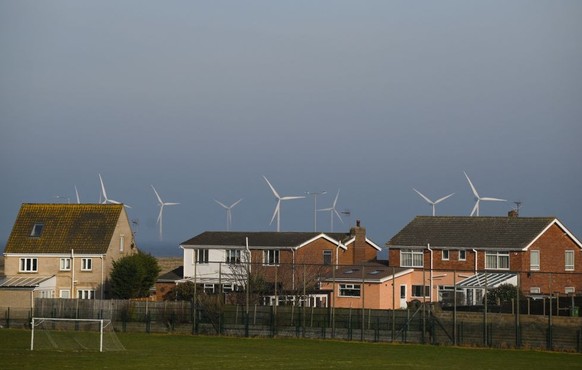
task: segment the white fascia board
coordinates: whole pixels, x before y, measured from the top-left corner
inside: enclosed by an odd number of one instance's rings
[[[7,257],[41,257],[46,258],[44,257],[59,258],[66,258],[71,257],[71,253],[37,253],[39,254],[33,253],[5,253],[4,256]],[[97,258],[101,257],[107,254],[90,254],[82,253],[84,254],[74,252],[72,257],[78,257]]]
[[[366,242],[379,251],[383,250],[382,249],[372,241],[366,237]]]
[[[564,231],[564,234],[569,236],[580,249],[582,249],[582,244],[564,225],[556,218],[546,226],[527,246],[522,249],[522,251],[526,251],[545,233],[551,226],[556,225],[563,231]]]
[[[393,245],[389,245],[388,248],[391,249],[395,249],[399,250],[404,249],[423,249],[421,250],[427,249],[428,246],[427,245],[419,246],[407,246]],[[431,246],[431,248],[435,248],[433,247]]]
[[[337,246],[339,245],[342,249],[346,249],[348,248],[341,243],[341,242],[330,237],[326,234],[324,233],[320,233],[320,234],[302,243],[296,247],[293,248],[297,249],[301,248],[313,242],[318,239],[322,238]]]

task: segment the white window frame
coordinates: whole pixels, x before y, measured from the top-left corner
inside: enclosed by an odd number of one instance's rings
[[[464,249],[462,249],[458,251],[458,260],[461,261],[466,261],[466,250]]]
[[[34,273],[38,272],[38,258],[36,257],[23,257],[19,259],[19,272]]]
[[[540,269],[540,251],[538,250],[531,250],[530,253],[530,271],[539,271]]]
[[[209,249],[195,249],[193,256],[194,260],[194,263],[201,264],[209,264]]]
[[[575,287],[571,286],[569,287],[565,287],[565,294],[575,294]]]
[[[92,271],[92,258],[87,257],[83,257],[82,259],[81,257],[81,271]]]
[[[64,258],[60,258],[59,270],[62,271],[70,271],[71,269],[71,259],[70,257],[66,257]]]
[[[323,250],[322,255],[323,253],[323,265],[332,265],[333,263],[333,254],[332,250]]]
[[[60,289],[59,292],[59,298],[66,299],[72,298],[71,297],[71,291],[68,289]]]
[[[510,270],[510,255],[509,251],[499,251],[493,252],[489,251],[485,251],[485,269],[492,270]],[[506,260],[506,265],[508,266],[504,266],[504,260]]]
[[[400,249],[400,267],[424,267],[424,250],[406,249]]]
[[[242,254],[240,249],[227,249],[226,252],[226,263],[231,264],[241,264],[241,254]]]
[[[120,235],[119,244],[119,251],[122,252],[124,251],[125,239],[125,235],[123,234]]]
[[[539,287],[531,287],[530,290],[530,294],[541,294],[541,288]]]
[[[361,284],[339,284],[339,293],[338,293],[340,297],[357,298],[361,297]]]
[[[78,289],[77,292],[77,298],[80,299],[95,299],[95,290],[93,289]]]
[[[444,261],[448,261],[450,258],[450,251],[446,249],[443,249],[442,252],[442,260]]]
[[[424,285],[424,295],[422,295],[423,286],[421,285],[412,285],[411,290],[411,296],[414,297],[430,297],[430,286],[428,285]],[[419,295],[417,294],[420,289],[421,293],[420,291],[421,294]]]
[[[44,224],[42,223],[35,223],[32,228],[30,236],[33,237],[40,237],[42,233],[44,226]]]
[[[575,262],[574,257],[575,259],[575,254],[573,250],[566,250],[565,253],[565,271],[574,271],[575,267]]]
[[[263,251],[263,263],[264,265],[273,266],[278,266],[280,263],[280,250],[276,249],[269,249]]]

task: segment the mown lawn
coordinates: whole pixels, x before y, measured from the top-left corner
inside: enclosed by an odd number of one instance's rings
[[[30,330],[0,329],[0,369],[59,369],[64,368],[87,369],[276,369],[379,369],[383,368],[398,369],[493,369],[578,369],[582,369],[582,355],[578,354],[532,351],[463,348],[377,343],[345,342],[325,340],[214,337],[179,335],[162,335],[138,333],[118,333],[119,338],[127,350],[122,352],[78,352],[30,351]]]

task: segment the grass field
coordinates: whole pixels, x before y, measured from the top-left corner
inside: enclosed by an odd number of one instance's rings
[[[578,354],[531,351],[462,348],[378,343],[346,342],[328,340],[245,338],[145,334],[141,333],[118,333],[119,338],[127,350],[123,352],[78,352],[30,351],[30,330],[0,329],[0,369],[60,369],[64,368],[87,369],[269,369],[382,369],[503,369],[582,369],[582,355]]]

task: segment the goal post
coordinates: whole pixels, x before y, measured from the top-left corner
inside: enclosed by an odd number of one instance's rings
[[[51,350],[95,350],[100,352],[107,351],[119,351],[125,349],[117,337],[112,325],[111,320],[105,319],[74,319],[33,317],[31,323],[31,337],[30,350],[40,349]]]

